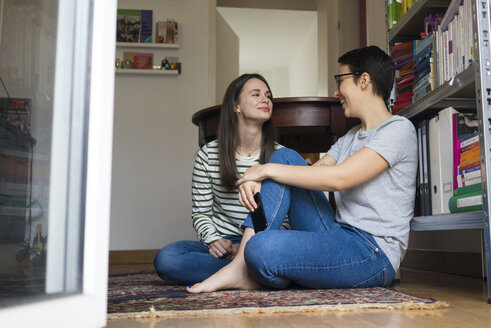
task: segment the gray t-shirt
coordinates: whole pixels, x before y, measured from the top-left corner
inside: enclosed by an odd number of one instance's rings
[[[372,234],[378,244],[387,255],[395,271],[397,271],[407,248],[410,228],[409,223],[413,215],[416,185],[417,159],[417,140],[414,125],[407,119],[400,116],[394,116],[375,128],[367,131],[362,131],[360,125],[353,128],[332,146],[328,153],[339,164],[364,147],[372,149],[384,158],[389,164],[389,168],[371,180],[355,187],[335,192],[335,197],[337,209],[336,220],[340,223],[348,224]]]

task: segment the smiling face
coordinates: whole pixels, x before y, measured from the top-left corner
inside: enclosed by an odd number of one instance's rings
[[[348,65],[341,65],[338,71],[338,75],[343,75],[338,78],[338,84],[339,86],[334,93],[334,97],[340,101],[346,117],[358,117],[356,111],[357,106],[355,105],[359,103],[360,95],[360,88],[356,82],[355,84],[355,75],[350,75],[351,72]]]
[[[238,102],[235,107],[235,111],[239,114],[239,120],[252,120],[261,122],[261,124],[271,118],[273,105],[272,100],[272,95],[269,89],[265,83],[258,79],[254,78],[247,81],[244,85],[240,94]]]

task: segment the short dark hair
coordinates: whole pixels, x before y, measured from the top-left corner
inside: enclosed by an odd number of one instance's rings
[[[238,171],[236,165],[235,155],[240,143],[238,132],[238,117],[237,113],[234,109],[240,100],[240,95],[246,82],[252,79],[258,79],[265,83],[270,93],[271,89],[265,78],[259,74],[254,73],[250,74],[243,74],[230,83],[224,95],[220,113],[219,123],[217,135],[218,139],[220,171],[221,184],[231,191],[237,188]],[[262,124],[262,141],[259,163],[263,164],[268,161],[275,149],[275,143],[277,140],[277,132],[274,126],[271,118]],[[271,93],[271,102],[273,98]]]
[[[395,66],[393,60],[382,50],[378,47],[374,46],[370,46],[352,50],[339,57],[338,62],[343,65],[348,65],[351,72],[368,73],[375,93],[383,98],[386,104],[388,105],[391,91],[393,87],[395,76]],[[358,82],[359,76],[354,75],[354,81]]]

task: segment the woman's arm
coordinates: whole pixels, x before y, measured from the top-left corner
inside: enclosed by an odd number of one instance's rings
[[[194,165],[192,180],[192,217],[193,225],[200,241],[206,244],[210,244],[220,239],[221,237],[217,232],[212,219],[213,215],[213,200],[212,183],[207,168],[207,155],[203,149],[197,153]]]
[[[370,148],[364,147],[339,165],[331,166],[313,165],[315,166],[294,166],[269,163],[252,167],[245,172],[243,176],[238,182],[239,185],[247,181],[260,181],[266,179],[271,179],[281,183],[313,190],[334,191],[346,189],[356,186],[372,179],[389,167],[388,162],[380,155]]]
[[[337,164],[336,160],[329,155],[327,154],[324,155],[324,156],[312,165],[313,166],[333,166]]]

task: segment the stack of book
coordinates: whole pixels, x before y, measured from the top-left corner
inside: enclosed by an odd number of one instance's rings
[[[482,209],[481,170],[479,140],[477,128],[477,114],[467,114],[459,113],[454,115],[454,188],[453,195],[449,201],[449,206],[451,213],[473,211]]]
[[[414,41],[414,84],[413,93],[414,93],[412,101],[416,101],[435,89],[435,64],[433,47],[434,39],[434,34],[431,34],[423,39]]]
[[[403,109],[412,103],[414,75],[413,62],[414,64],[413,49],[414,45],[412,40],[411,41],[395,45],[391,48],[391,57],[395,64],[396,72],[396,92],[397,96],[392,109],[392,113],[395,114]]]
[[[438,53],[438,72],[440,84],[453,78],[458,74],[467,69],[474,61],[474,45],[472,9],[472,2],[468,0],[464,1],[460,0],[452,0],[443,18],[438,30],[440,37],[437,41]]]

